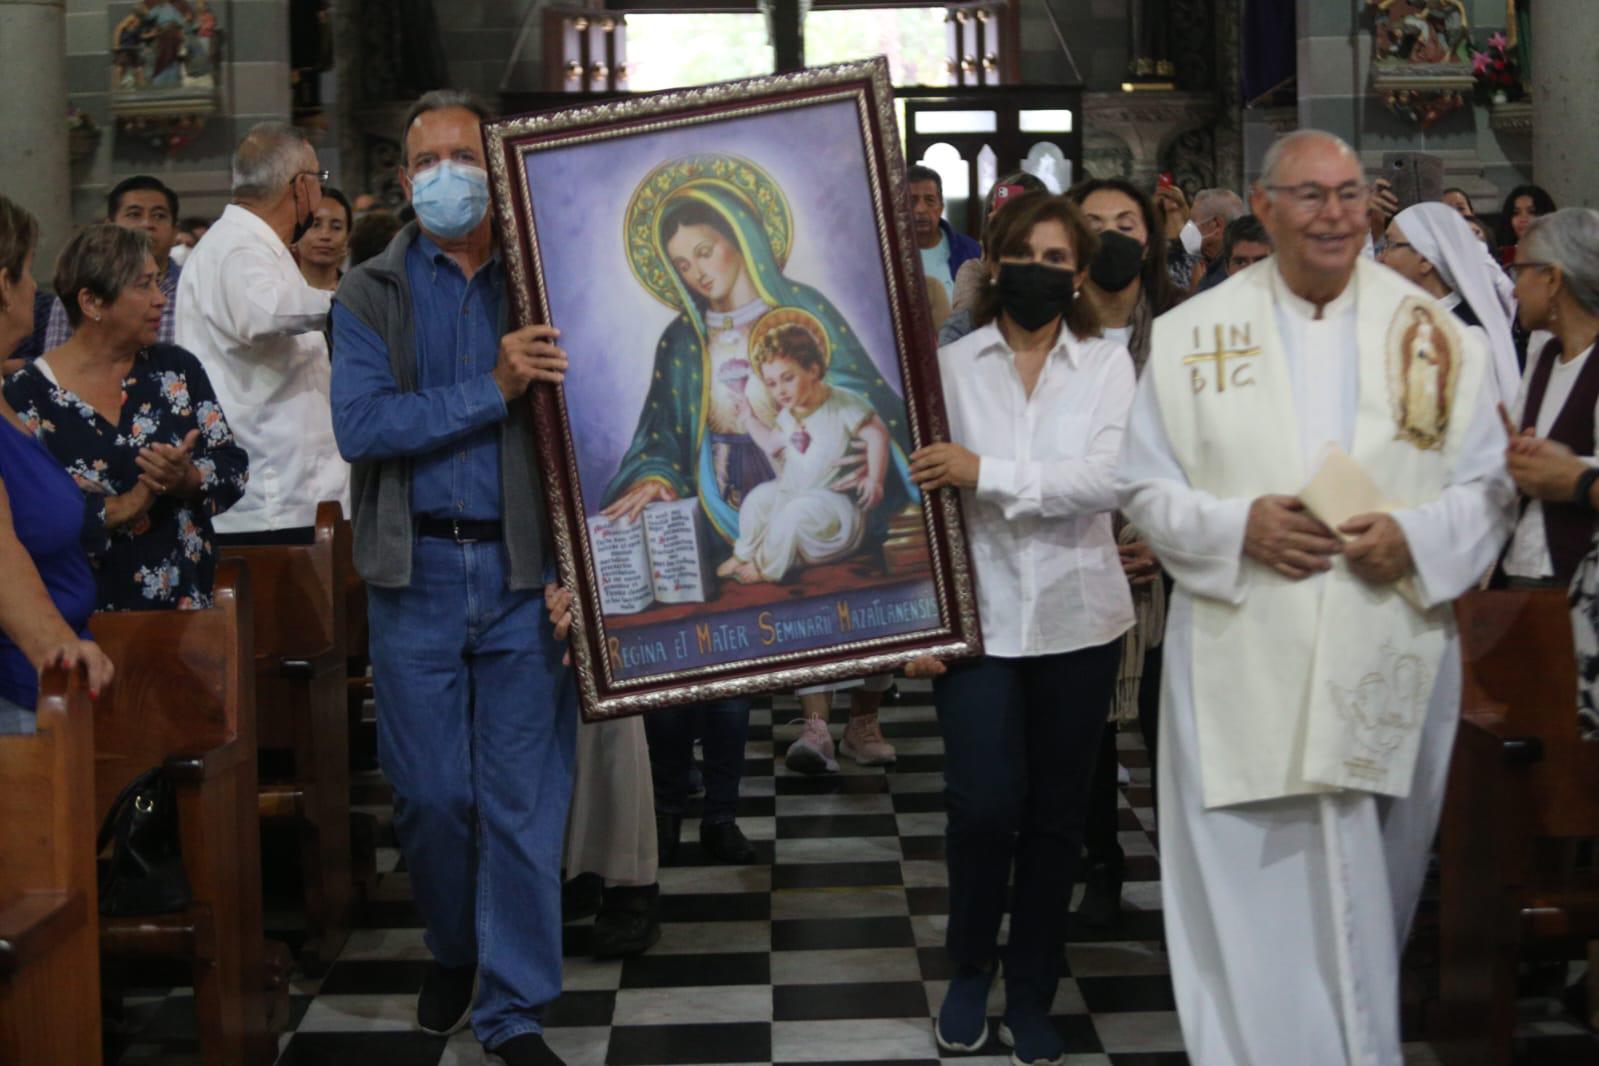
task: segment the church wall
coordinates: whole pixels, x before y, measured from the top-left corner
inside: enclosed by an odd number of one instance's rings
[[[91,155],[72,164],[73,216],[79,223],[100,217],[105,193],[120,178],[135,172],[156,173],[182,194],[185,213],[219,213],[227,198],[229,155],[240,136],[257,121],[289,117],[288,0],[214,0],[227,31],[222,109],[193,141],[174,152],[155,148],[138,136],[118,131],[110,110],[110,37],[114,24],[133,4],[126,1],[66,0],[68,102],[88,113],[102,130]],[[1483,211],[1493,210],[1504,191],[1531,173],[1531,137],[1493,130],[1489,108],[1464,108],[1425,131],[1390,113],[1380,98],[1369,93],[1370,17],[1326,0],[1294,0],[1299,6],[1299,101],[1297,113],[1256,109],[1243,112],[1241,153],[1245,177],[1254,179],[1267,146],[1276,135],[1299,124],[1329,129],[1349,139],[1374,171],[1384,152],[1417,148],[1444,156],[1449,182],[1467,188]],[[541,0],[449,0],[434,4],[452,84],[494,99],[524,15]],[[1134,95],[1119,93],[1128,63],[1126,0],[1089,0],[1054,6],[1090,96],[1102,109]],[[1071,71],[1040,4],[1025,4],[1020,22],[1020,67],[1024,83],[1045,84],[1067,80]],[[1142,179],[1170,162],[1159,158],[1170,129],[1123,152],[1128,116],[1118,113],[1097,124],[1092,106],[1086,122],[1092,150],[1097,125],[1105,126],[1098,153],[1101,163]],[[510,83],[513,88],[536,88],[541,83],[539,25],[535,17]],[[359,190],[361,177],[340,173],[339,131],[334,123],[318,140],[321,157],[348,191]],[[1504,0],[1467,0],[1476,28],[1498,28],[1504,21]],[[1201,106],[1191,100],[1168,103],[1183,126],[1182,114]],[[336,114],[330,76],[324,96],[330,119]],[[361,43],[342,40],[336,45],[342,55]],[[1226,160],[1217,160],[1217,180],[1226,180]]]
[[[105,194],[121,179],[134,173],[153,173],[180,194],[182,214],[218,215],[228,200],[231,154],[238,140],[256,122],[289,118],[288,0],[212,0],[226,34],[222,69],[221,110],[207,120],[202,132],[176,151],[153,147],[147,138],[119,130],[110,109],[112,29],[135,4],[100,0],[67,0],[67,102],[90,115],[101,131],[91,156],[72,162],[73,221],[82,224],[103,219]]]
[[[219,214],[228,200],[230,156],[239,139],[256,122],[290,116],[288,0],[212,0],[226,31],[221,109],[189,143],[174,151],[154,147],[143,137],[118,130],[110,110],[111,36],[116,23],[135,5],[129,0],[66,0],[68,103],[87,113],[101,130],[92,152],[71,166],[73,219],[78,225],[101,218],[105,194],[120,179],[134,173],[152,173],[181,194],[183,214]],[[447,0],[433,3],[452,84],[494,101],[524,17],[542,0]],[[1127,65],[1125,0],[1090,0],[1055,6],[1086,86],[1111,93],[1121,85]],[[1019,68],[1026,83],[1055,83],[1070,78],[1070,68],[1040,5],[1026,4],[1021,20]],[[339,130],[334,78],[323,81],[328,128],[314,137],[321,159],[348,193],[363,187],[362,175],[340,173],[341,145],[368,132],[386,138],[393,136],[369,111],[372,130]],[[511,88],[541,88],[539,19],[534,17],[511,78]],[[336,56],[360,55],[362,40],[336,37]],[[334,17],[337,22],[344,0],[336,0]]]
[[[1531,172],[1531,137],[1525,134],[1496,132],[1491,126],[1492,109],[1468,104],[1424,130],[1389,111],[1382,98],[1369,90],[1372,53],[1371,16],[1324,0],[1297,0],[1299,97],[1297,116],[1257,111],[1246,112],[1246,174],[1253,180],[1275,131],[1298,126],[1325,129],[1342,136],[1355,147],[1371,174],[1378,171],[1384,152],[1416,150],[1434,153],[1445,160],[1446,184],[1461,186],[1471,195],[1479,212],[1495,212],[1503,195],[1511,186],[1529,179]],[[1504,0],[1467,0],[1475,40],[1481,39],[1485,31],[1504,27]]]

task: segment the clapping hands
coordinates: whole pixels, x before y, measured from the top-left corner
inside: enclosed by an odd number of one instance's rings
[[[201,473],[190,457],[199,438],[199,429],[190,431],[179,445],[155,444],[141,449],[135,460],[141,472],[139,480],[156,495],[190,496],[201,487]]]

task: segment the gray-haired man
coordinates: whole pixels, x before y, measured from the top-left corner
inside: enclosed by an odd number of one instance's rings
[[[202,361],[238,441],[251,457],[251,477],[245,497],[214,523],[220,538],[258,542],[309,541],[318,503],[335,499],[348,510],[349,472],[335,445],[330,410],[330,367],[321,331],[326,327],[332,295],[307,285],[289,249],[314,218],[327,176],[302,132],[281,122],[254,126],[238,147],[233,160],[232,202],[187,260],[177,293],[176,341]]]

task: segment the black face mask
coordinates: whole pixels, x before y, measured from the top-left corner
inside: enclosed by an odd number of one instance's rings
[[[1143,263],[1144,247],[1137,241],[1117,231],[1106,230],[1099,233],[1100,245],[1090,267],[1090,278],[1099,289],[1106,292],[1119,292],[1125,290],[1138,276]]]
[[[1074,297],[1074,272],[1037,263],[1001,263],[997,285],[1001,306],[1016,324],[1026,330],[1037,330],[1068,309]]]
[[[296,222],[292,232],[292,237],[289,243],[291,247],[299,243],[300,239],[315,225],[315,212],[311,212],[304,221]],[[298,193],[296,190],[295,197],[296,207],[298,204]]]

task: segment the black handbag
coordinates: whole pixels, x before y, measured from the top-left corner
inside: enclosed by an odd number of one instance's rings
[[[192,893],[182,864],[175,788],[163,770],[157,767],[142,774],[122,789],[100,827],[95,852],[100,855],[111,844],[110,858],[99,860],[99,913],[112,917],[179,912],[191,903]]]

